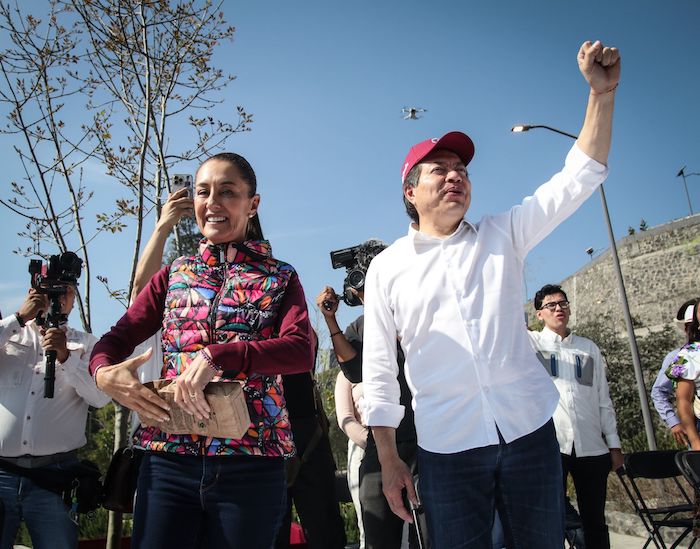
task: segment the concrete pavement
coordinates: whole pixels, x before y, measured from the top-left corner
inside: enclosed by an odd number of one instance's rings
[[[641,549],[646,541],[646,538],[616,533],[611,531],[610,534],[611,549]]]

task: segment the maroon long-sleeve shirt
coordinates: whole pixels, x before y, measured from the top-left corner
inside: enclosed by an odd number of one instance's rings
[[[207,349],[211,354],[214,363],[227,372],[253,372],[264,375],[289,374],[304,372],[313,369],[314,357],[312,332],[304,295],[298,276],[295,272],[289,280],[277,317],[276,333],[278,337],[257,341],[241,341],[208,345]],[[168,287],[169,267],[164,267],[155,275],[118,322],[95,346],[90,361],[90,371],[93,376],[100,366],[120,363],[132,354],[136,346],[155,333],[161,326]]]

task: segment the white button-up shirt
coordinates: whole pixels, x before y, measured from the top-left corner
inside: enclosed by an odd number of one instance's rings
[[[102,407],[111,400],[107,395],[98,390],[88,370],[88,362],[92,348],[97,340],[93,335],[67,327],[67,345],[69,356],[65,363],[56,362],[56,374],[53,398],[44,398],[45,359],[39,327],[32,320],[22,329],[14,315],[0,320],[0,457],[15,457],[24,455],[41,456],[74,450],[86,444],[85,430],[88,406]]]
[[[530,337],[545,372],[549,374],[559,392],[560,398],[554,414],[555,427],[561,453],[570,455],[575,447],[576,456],[581,457],[602,455],[609,452],[609,448],[621,448],[616,423],[616,417],[610,396],[605,371],[605,363],[597,345],[590,340],[571,333],[564,339],[545,326],[541,332],[529,332]]]
[[[406,377],[413,396],[418,444],[426,450],[441,453],[452,453],[499,443],[497,426],[507,443],[534,431],[550,420],[559,399],[557,391],[531,349],[523,316],[523,265],[526,254],[584,201],[607,176],[607,168],[587,156],[575,145],[568,154],[564,169],[507,213],[485,217],[476,225],[463,221],[452,235],[445,238],[430,237],[409,227],[409,232],[372,260],[365,283],[365,318],[363,368],[365,418],[369,426],[397,427],[404,413],[399,401],[395,340],[399,338],[406,357]]]

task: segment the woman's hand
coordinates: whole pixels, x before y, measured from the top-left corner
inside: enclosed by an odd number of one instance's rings
[[[214,370],[210,365],[211,357],[206,349],[199,352],[181,375],[177,378],[174,397],[175,402],[180,406],[198,419],[205,419],[209,417],[211,410],[204,394],[204,389],[216,374]],[[209,361],[201,355],[206,352],[210,359]]]
[[[146,362],[152,354],[152,347],[146,352],[138,356],[115,365],[106,365],[99,368],[95,375],[95,381],[98,388],[120,404],[138,413],[141,418],[156,422],[169,421],[169,406],[163,399],[140,383],[136,373],[139,366]]]
[[[193,215],[194,211],[194,200],[188,196],[187,188],[183,188],[169,195],[168,198],[164,204],[157,224],[169,233],[180,220],[183,216]]]
[[[335,292],[330,286],[326,286],[316,298],[316,303],[320,311],[321,311],[325,318],[329,318],[334,317],[338,309],[338,297]]]

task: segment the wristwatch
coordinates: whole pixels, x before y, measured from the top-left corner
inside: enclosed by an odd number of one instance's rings
[[[16,317],[18,323],[22,328],[25,327],[25,323],[26,324],[24,320],[19,313],[20,312],[16,312],[14,316]]]

